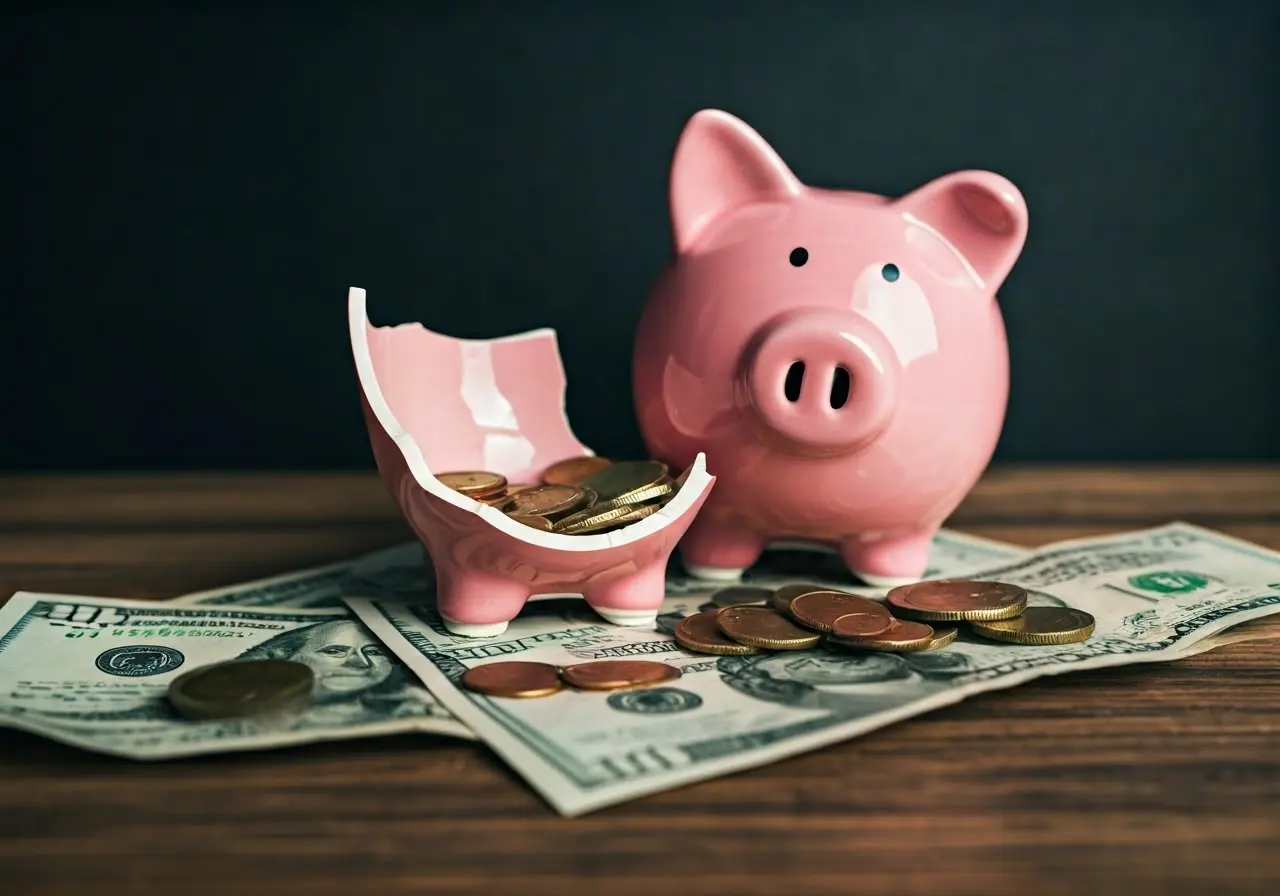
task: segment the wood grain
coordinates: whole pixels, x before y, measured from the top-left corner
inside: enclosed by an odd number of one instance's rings
[[[565,821],[483,747],[426,737],[398,737],[160,763],[134,763],[80,752],[17,732],[0,732],[0,893],[343,893],[857,893],[1271,893],[1280,879],[1280,619],[1254,623],[1240,634],[1256,638],[1178,663],[1062,676],[987,695],[815,753]],[[404,540],[406,532],[374,476],[362,474],[16,477],[0,480],[0,595],[19,588],[158,598],[331,561]],[[994,469],[957,513],[955,526],[976,534],[1031,545],[1183,518],[1280,549],[1280,467],[1042,468]]]

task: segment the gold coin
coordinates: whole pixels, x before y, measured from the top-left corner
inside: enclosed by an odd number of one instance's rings
[[[631,496],[656,487],[668,479],[668,471],[666,465],[656,461],[625,461],[612,464],[589,477],[583,484],[589,486],[596,491],[601,502],[618,504],[631,503]]]
[[[998,582],[955,580],[936,580],[901,586],[891,589],[886,596],[886,601],[891,608],[910,618],[928,621],[981,621],[1005,619],[1017,616],[1027,605],[1027,592],[1019,586]]]
[[[744,655],[760,653],[758,648],[736,642],[726,637],[720,629],[716,618],[718,610],[710,610],[686,617],[675,627],[674,634],[676,641],[687,650],[697,653],[716,655]]]
[[[896,623],[891,616],[864,612],[857,612],[840,616],[831,624],[831,637],[848,639],[865,638],[881,634],[889,630]]]
[[[585,503],[587,496],[586,492],[577,486],[565,485],[544,485],[522,491],[511,497],[508,502],[502,505],[502,510],[509,514],[552,516],[568,513]]]
[[[612,462],[605,458],[589,455],[566,459],[555,463],[546,468],[541,477],[543,485],[580,485],[593,475],[610,466]]]
[[[931,650],[947,646],[958,638],[958,628],[954,627],[939,628],[935,626],[930,626],[934,628],[934,635],[929,644],[923,649]]]
[[[475,498],[483,496],[492,496],[506,487],[507,479],[499,474],[486,471],[458,471],[438,474],[436,478],[443,484],[460,493]]]
[[[636,505],[651,501],[668,498],[673,492],[673,487],[670,480],[664,480],[655,484],[626,493],[607,502],[612,506]]]
[[[710,596],[709,601],[717,607],[721,608],[738,605],[759,604],[771,599],[772,593],[769,589],[750,586],[731,586],[714,591]]]
[[[823,632],[830,632],[835,621],[842,616],[857,613],[878,615],[888,620],[892,620],[892,614],[882,605],[866,598],[841,592],[827,590],[808,592],[793,598],[789,606],[791,617],[804,626]]]
[[[547,532],[553,531],[552,522],[544,517],[530,514],[509,514],[509,518],[532,528]]]
[[[193,669],[174,679],[169,685],[167,696],[172,708],[186,718],[200,720],[237,718],[304,708],[312,699],[315,676],[310,666],[297,662],[275,659],[225,661]]]
[[[568,534],[591,534],[604,529],[635,522],[655,513],[661,508],[657,505],[617,506],[604,505],[569,515],[560,519],[553,524],[553,531]]]
[[[472,496],[476,500],[491,506],[500,507],[504,504],[509,501],[511,496],[508,490],[505,488],[491,494]]]
[[[562,679],[573,687],[584,690],[616,690],[649,686],[678,678],[681,674],[679,669],[666,664],[652,661],[613,660],[582,663],[566,667],[561,672]]]
[[[827,643],[843,648],[881,652],[906,653],[929,649],[934,639],[935,632],[932,627],[922,622],[910,621],[898,621],[887,630],[874,636],[849,638],[841,637],[831,637]]]
[[[741,644],[775,650],[797,650],[815,646],[820,639],[820,635],[799,627],[785,617],[768,607],[742,606],[731,606],[717,611],[716,622],[721,631],[729,638]]]
[[[529,698],[547,696],[562,690],[563,686],[557,667],[545,663],[512,661],[498,661],[468,669],[461,678],[461,684],[470,690],[490,696],[513,698]]]
[[[991,639],[1023,645],[1057,645],[1086,641],[1095,631],[1095,618],[1088,613],[1074,608],[1046,607],[1027,607],[1020,616],[1011,619],[992,621],[970,622],[971,628],[978,634]]]
[[[802,594],[828,590],[825,586],[800,583],[792,583],[778,587],[769,600],[769,605],[778,612],[790,615],[790,601]]]

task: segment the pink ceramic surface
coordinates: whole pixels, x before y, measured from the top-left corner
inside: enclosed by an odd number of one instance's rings
[[[667,559],[702,504],[713,481],[701,455],[691,456],[688,479],[675,497],[657,514],[613,532],[590,535],[564,535],[537,531],[441,484],[431,471],[484,470],[501,473],[512,483],[537,481],[542,471],[557,460],[593,453],[575,438],[564,415],[565,378],[553,330],[542,330],[494,340],[461,340],[437,334],[417,324],[375,328],[367,320],[364,289],[352,288],[349,295],[350,336],[369,435],[380,475],[431,557],[436,573],[439,612],[455,634],[479,637],[501,634],[533,594],[580,593],[603,618],[620,625],[651,624],[663,599]]]
[[[681,555],[694,575],[734,579],[773,541],[797,539],[835,544],[851,570],[873,585],[916,580],[925,571],[930,538],[966,494],[990,460],[1003,423],[1008,389],[1007,344],[995,293],[1020,254],[1027,231],[1027,209],[1017,188],[996,173],[966,170],[943,176],[900,198],[804,186],[758,133],[727,113],[710,110],[695,114],[680,137],[672,164],[669,199],[676,253],[648,299],[636,338],[633,377],[637,414],[650,454],[680,467],[703,451],[719,484],[681,543]]]

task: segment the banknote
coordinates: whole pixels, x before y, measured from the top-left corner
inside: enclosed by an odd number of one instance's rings
[[[698,656],[679,649],[669,634],[681,617],[708,607],[696,595],[668,597],[654,628],[619,628],[603,624],[581,601],[556,600],[530,605],[503,635],[483,640],[451,636],[431,605],[348,597],[347,604],[419,676],[434,694],[564,815],[575,815],[672,787],[750,768],[869,732],[987,691],[1012,687],[1042,676],[1103,667],[1178,659],[1197,642],[1243,622],[1280,612],[1280,554],[1195,526],[1177,523],[1142,531],[1059,543],[966,574],[1023,585],[1033,605],[1077,607],[1096,616],[1097,630],[1085,643],[1030,648],[989,642],[965,632],[947,648],[913,654],[843,653],[820,648],[742,656]],[[545,699],[491,699],[459,688],[459,679],[468,668],[495,660],[537,661],[559,666],[611,658],[645,658],[678,666],[683,675],[669,686],[609,693],[565,691]]]
[[[18,728],[87,750],[137,759],[161,759],[409,732],[424,732],[474,740],[473,734],[433,697],[345,608],[314,610],[184,606],[167,603],[19,592],[0,608],[0,726]],[[317,675],[312,705],[303,711],[275,717],[196,722],[175,715],[165,697],[170,680],[191,669],[227,659],[286,658],[308,664]]]
[[[420,599],[434,591],[434,574],[420,542],[410,542],[359,556],[355,558],[217,589],[188,594],[174,599],[172,603],[210,606],[319,608],[324,609],[343,608],[343,593],[390,599]]]
[[[323,608],[341,608],[343,594],[389,600],[415,600],[434,599],[435,581],[433,568],[420,542],[411,542],[343,561],[213,590],[176,597],[174,603],[217,606]],[[745,574],[744,582],[774,588],[773,582],[794,581],[799,569],[807,573],[805,580],[831,587],[847,588],[858,585],[832,549],[794,544],[779,544],[770,549],[756,566]],[[928,577],[954,574],[969,568],[1023,555],[1023,548],[944,529],[933,539]],[[668,577],[667,594],[682,594],[706,591],[708,583],[688,577],[674,557]],[[536,596],[536,601],[561,596],[550,594]]]

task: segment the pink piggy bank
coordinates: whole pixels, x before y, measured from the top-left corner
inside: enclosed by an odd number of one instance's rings
[[[604,620],[621,625],[652,625],[665,595],[665,571],[670,554],[698,511],[714,481],[699,456],[685,469],[681,488],[659,512],[615,530],[581,536],[548,532],[526,526],[493,507],[450,489],[435,476],[438,471],[484,470],[502,474],[512,483],[533,483],[555,461],[593,453],[574,437],[564,412],[565,377],[553,330],[542,330],[489,340],[460,340],[427,330],[418,323],[376,328],[367,319],[365,290],[352,287],[348,302],[349,333],[364,415],[378,472],[408,523],[424,545],[436,575],[437,610],[449,632],[462,637],[494,637],[502,634],[532,596],[580,594]]]
[[[640,427],[651,455],[681,468],[702,451],[718,484],[679,545],[691,575],[733,581],[775,540],[808,541],[834,546],[852,572],[871,585],[888,586],[918,580],[926,568],[931,538],[988,465],[1003,423],[1008,391],[1008,347],[995,293],[1019,257],[1027,232],[1027,206],[1013,183],[991,172],[962,171],[943,176],[899,198],[805,186],[755,130],[727,113],[706,109],[689,120],[675,150],[668,190],[676,253],[647,300],[635,342],[633,386]]]

